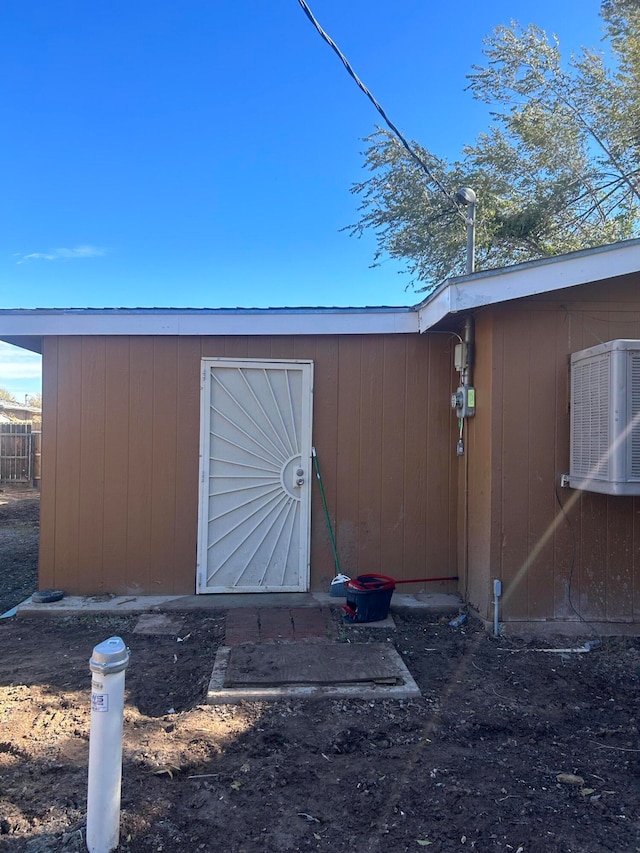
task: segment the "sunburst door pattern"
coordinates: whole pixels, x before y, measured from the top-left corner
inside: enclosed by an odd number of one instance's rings
[[[205,413],[204,472],[208,491],[203,502],[207,509],[206,526],[202,518],[199,563],[199,591],[293,591],[307,588],[308,580],[310,465],[310,433],[311,365],[307,363],[233,362],[214,362],[208,369],[203,404],[208,408]]]

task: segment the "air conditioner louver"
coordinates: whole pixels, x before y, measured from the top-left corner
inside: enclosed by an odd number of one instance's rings
[[[632,419],[631,442],[631,478],[640,480],[640,352],[630,352],[631,364],[631,415]]]
[[[569,482],[572,487],[609,494],[640,495],[640,340],[615,340],[572,354],[571,359],[571,437]]]

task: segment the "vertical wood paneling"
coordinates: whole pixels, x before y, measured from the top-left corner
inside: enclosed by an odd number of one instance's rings
[[[152,590],[160,593],[173,592],[173,584],[176,508],[177,442],[177,338],[155,338],[153,353],[152,418],[153,427],[151,461],[151,472],[150,565]]]
[[[71,591],[83,588],[83,578],[79,577],[78,564],[80,493],[81,480],[80,459],[81,437],[80,429],[82,398],[82,342],[80,337],[59,338],[58,361],[58,376],[57,443],[55,480],[56,486],[55,584],[62,589]]]
[[[611,311],[609,314],[609,329],[610,339],[640,339],[640,312],[631,309],[624,311]]]
[[[105,468],[103,561],[104,571],[102,586],[110,591],[127,589],[127,530],[130,499],[129,490],[130,447],[129,438],[131,410],[130,399],[130,350],[129,337],[108,337],[105,341],[105,407],[104,418],[105,440],[104,446]]]
[[[360,418],[359,429],[359,504],[358,508],[359,550],[359,572],[381,571],[380,557],[381,537],[382,441],[382,397],[383,349],[381,339],[376,337],[363,338],[362,345],[360,387],[359,391],[362,410],[367,415]]]
[[[326,491],[343,568],[351,573],[386,570],[398,578],[433,575],[435,554],[438,572],[454,573],[453,541],[450,458],[441,452],[443,431],[449,444],[451,424],[448,402],[451,356],[446,339],[393,336],[363,336],[323,337],[304,336],[278,339],[206,337],[193,339],[126,337],[86,340],[62,339],[51,344],[47,364],[49,411],[57,417],[45,463],[56,460],[55,471],[43,488],[56,495],[43,510],[43,542],[56,543],[49,575],[43,558],[43,577],[62,578],[70,591],[87,594],[101,591],[190,593],[194,590],[197,516],[200,356],[312,359],[315,379],[314,442],[318,446]],[[313,483],[312,587],[326,589],[335,569],[318,488]],[[433,394],[433,424],[428,425],[429,401]],[[59,348],[60,378],[56,381]]]
[[[608,537],[607,590],[607,618],[624,621],[640,618],[640,542],[634,535],[634,521],[638,516],[637,511],[639,499],[630,498],[610,498],[607,504],[608,519],[607,528]],[[611,339],[622,338],[640,339],[640,311],[631,310],[631,305],[628,311],[612,311],[609,315],[609,333]]]
[[[405,449],[403,462],[404,499],[403,552],[405,565],[414,570],[406,577],[428,577],[435,567],[429,563],[427,556],[427,525],[424,520],[428,518],[427,505],[428,495],[431,489],[427,460],[428,442],[428,401],[436,392],[429,388],[430,350],[428,337],[408,336],[406,340],[405,417]],[[434,537],[432,533],[429,537],[430,544]]]
[[[458,475],[464,470],[464,460],[456,457],[456,444],[458,436],[455,419],[450,404],[452,390],[458,385],[458,378],[453,376],[453,354],[451,337],[439,335],[427,335],[428,343],[428,367],[426,393],[428,401],[426,431],[427,484],[426,505],[427,542],[425,576],[453,575],[457,574],[459,540],[457,522]],[[427,589],[435,591],[431,584]]]
[[[177,385],[177,439],[176,502],[174,560],[174,571],[171,579],[173,592],[195,591],[198,502],[200,384],[200,359],[201,343],[198,338],[182,337],[178,342]]]
[[[609,312],[605,311],[600,311],[590,310],[587,312],[581,312],[581,316],[583,328],[583,342],[580,348],[585,348],[597,345],[611,339],[610,331]]]
[[[451,342],[444,336],[399,336],[150,338],[65,338],[44,340],[44,408],[40,586],[59,586],[71,592],[194,591],[197,500],[200,356],[313,359],[315,377],[314,433],[343,566],[349,573],[381,569],[401,578],[456,572],[456,478],[466,470],[455,456],[454,424],[448,404],[452,374]],[[478,352],[478,413],[467,434],[470,498],[470,595],[483,593],[489,572],[502,573],[506,619],[574,618],[567,591],[575,535],[577,542],[571,599],[586,619],[640,619],[640,499],[583,494],[570,513],[572,533],[554,505],[556,477],[568,469],[567,354],[614,337],[640,337],[637,285],[618,282],[614,288],[584,288],[599,303],[576,303],[572,292],[553,299],[524,300],[490,309],[489,366]],[[319,494],[315,485],[312,528],[312,585],[323,589],[334,569]],[[551,542],[532,560],[535,546],[558,518]],[[487,562],[483,526],[491,530],[490,558]],[[482,556],[473,551],[473,540],[483,543]],[[488,450],[490,475],[481,453]],[[479,319],[478,346],[484,341]],[[574,492],[562,490],[563,502]]]
[[[526,618],[528,614],[528,575],[529,539],[530,485],[528,481],[529,465],[529,428],[531,417],[528,389],[531,350],[530,319],[528,313],[510,312],[504,330],[504,348],[503,379],[506,397],[502,411],[503,423],[502,474],[503,502],[503,544],[502,553],[503,603],[514,617]]]
[[[579,551],[579,569],[580,583],[577,609],[586,619],[597,620],[604,618],[606,613],[606,594],[605,585],[607,532],[606,531],[606,514],[607,496],[589,492],[584,492],[581,498],[582,527]]]
[[[633,610],[633,617],[634,621],[640,621],[640,498],[636,497],[633,501],[633,532],[632,537],[633,559],[633,598],[632,602]]]
[[[343,569],[349,575],[357,574],[359,567],[359,534],[358,517],[354,513],[360,502],[359,466],[360,462],[360,441],[359,436],[361,413],[361,403],[360,396],[361,356],[362,338],[354,337],[339,337],[338,396],[338,442],[336,452],[337,472],[336,483],[337,505],[337,527],[335,535]]]
[[[382,340],[383,348],[383,362],[381,380],[382,443],[381,464],[381,526],[383,533],[380,543],[380,568],[383,573],[396,577],[399,568],[406,564],[406,556],[404,552],[404,534],[406,497],[404,476],[405,472],[405,456],[408,449],[406,442],[406,380],[407,368],[405,336],[388,336]]]
[[[527,572],[528,614],[549,614],[554,612],[554,530],[557,509],[553,487],[556,474],[554,449],[556,441],[556,424],[558,416],[556,409],[556,366],[557,360],[555,327],[552,316],[549,322],[540,323],[536,312],[532,312],[533,316],[530,359],[531,371],[524,381],[525,389],[528,394],[530,419],[528,425],[528,468],[525,481],[529,496],[529,527],[528,544],[530,564]],[[512,416],[513,430],[518,428],[516,403]]]
[[[555,345],[556,361],[556,394],[555,398],[556,426],[554,446],[555,474],[554,487],[557,491],[556,505],[557,521],[554,533],[554,550],[552,560],[554,571],[553,587],[554,593],[554,604],[552,612],[555,618],[572,620],[577,618],[571,606],[578,581],[575,527],[579,522],[580,516],[579,509],[568,490],[559,488],[556,484],[558,476],[569,471],[569,397],[569,368],[568,353],[572,351],[572,337],[575,337],[575,321],[570,313],[563,311],[555,317],[556,341]],[[558,500],[562,505],[562,509],[558,504]],[[541,613],[533,615],[545,616]]]
[[[499,442],[493,441],[495,461],[491,471],[495,482],[502,470],[502,530],[491,535],[500,557],[506,586],[516,585],[517,566],[529,563],[526,605],[510,588],[503,599],[506,619],[580,619],[579,615],[592,621],[629,621],[637,609],[640,563],[634,529],[633,499],[562,490],[558,492],[569,521],[555,502],[556,481],[569,467],[569,385],[567,360],[570,353],[618,337],[640,336],[639,312],[586,303],[544,304],[541,298],[536,305],[524,301],[494,309],[496,324],[504,333],[505,349],[502,358],[495,349],[496,366],[501,368],[505,386],[499,394],[494,388],[495,412],[500,408],[499,398],[513,402],[511,414],[507,402],[502,404],[504,435]],[[528,406],[518,421],[515,416],[525,377]],[[552,541],[536,555],[536,545],[542,541],[551,524],[554,531]],[[517,541],[526,541],[526,555],[518,553]],[[519,494],[517,484],[522,482],[527,494]],[[518,434],[520,451],[511,437]],[[527,459],[524,473],[521,456]],[[525,518],[528,529],[523,540]]]
[[[292,336],[277,336],[269,339],[270,346],[269,347],[270,358],[277,359],[291,359],[295,357],[294,352],[294,344],[295,338]],[[255,339],[258,351],[264,351],[264,339]]]
[[[213,357],[242,358],[248,357],[248,345],[249,339],[245,336],[228,336],[222,339],[210,338],[206,339],[208,343],[207,353],[203,352],[203,356]]]
[[[337,455],[338,433],[338,339],[332,336],[318,336],[314,342],[314,393],[313,416],[313,444],[316,449],[332,527],[335,532],[337,516]],[[311,533],[311,588],[327,590],[332,578],[336,573],[335,561],[319,487],[315,472],[311,469],[309,473],[313,479]],[[297,346],[296,357],[303,358],[302,352]]]
[[[109,590],[110,579],[105,579],[103,571],[103,526],[105,483],[105,339],[101,336],[87,336],[82,338],[81,371],[80,438],[80,477],[78,529],[78,560],[80,573],[88,573],[95,578],[96,587],[100,592]]]
[[[614,621],[631,621],[633,617],[633,571],[634,565],[633,542],[633,507],[634,499],[630,497],[608,497],[607,502],[606,531],[607,535],[605,588],[606,592],[606,619]]]
[[[491,490],[490,529],[491,540],[488,571],[493,577],[502,580],[503,566],[502,550],[504,522],[503,514],[505,481],[502,449],[504,442],[505,416],[504,411],[510,400],[504,384],[504,373],[502,366],[506,357],[505,336],[505,324],[492,315],[491,332],[491,377],[490,396],[487,401],[490,411],[484,416],[489,418],[491,437],[490,445],[492,475],[489,483],[484,485]],[[483,612],[489,617],[489,600],[485,598],[487,610]],[[484,596],[488,595],[485,586]]]
[[[473,373],[473,383],[476,389],[476,416],[467,423],[466,451],[464,460],[456,459],[458,465],[468,464],[469,473],[466,526],[468,540],[460,563],[461,587],[473,605],[484,615],[488,616],[490,604],[491,586],[491,570],[495,568],[491,560],[492,511],[494,496],[496,507],[501,508],[499,497],[500,477],[495,477],[496,490],[492,489],[491,467],[493,458],[492,433],[494,422],[502,423],[501,400],[499,393],[494,395],[493,363],[495,343],[490,314],[478,317],[475,324],[476,354]],[[463,491],[458,496],[464,514],[465,495]],[[501,446],[501,439],[494,446]]]
[[[252,358],[264,359],[273,358],[272,349],[272,340],[270,337],[256,336],[251,336],[247,338],[246,345],[246,349],[247,357]]]
[[[129,498],[127,540],[127,591],[134,592],[139,590],[150,594],[154,589],[151,561],[153,458],[153,446],[155,426],[153,418],[154,364],[154,338],[132,337],[130,341],[129,432],[128,440],[130,453],[129,458],[128,494]]]
[[[58,444],[57,422],[58,416],[58,355],[59,345],[58,338],[45,337],[43,341],[42,364],[42,434],[41,457],[41,490],[39,540],[39,588],[54,588],[58,585],[56,579],[55,549],[56,535],[56,484]]]
[[[583,523],[584,519],[583,504],[583,493],[577,496],[575,511],[571,513],[570,520],[571,530],[575,540],[572,550],[572,562],[573,568],[568,588],[569,602],[573,619],[578,619],[582,611],[582,587],[583,573],[582,564],[583,542]],[[573,352],[583,349],[587,346],[587,340],[592,344],[594,343],[593,336],[585,334],[584,312],[569,309],[572,330],[571,343],[568,355]],[[568,384],[567,393],[570,401],[570,385]]]

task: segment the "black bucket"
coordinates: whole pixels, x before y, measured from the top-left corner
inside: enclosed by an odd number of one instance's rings
[[[354,623],[364,623],[384,620],[388,615],[391,598],[395,587],[395,582],[392,578],[382,575],[372,574],[360,575],[360,576],[345,583],[345,589],[347,601],[343,608],[345,610],[344,621]]]

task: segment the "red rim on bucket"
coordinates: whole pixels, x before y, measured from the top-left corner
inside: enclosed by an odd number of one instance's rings
[[[395,588],[395,580],[388,576],[377,574],[364,574],[352,579],[345,583],[345,587],[360,591],[383,591]]]
[[[346,600],[344,621],[361,623],[381,621],[387,618],[391,599],[395,586],[395,580],[387,575],[371,574],[363,574],[345,583]]]

